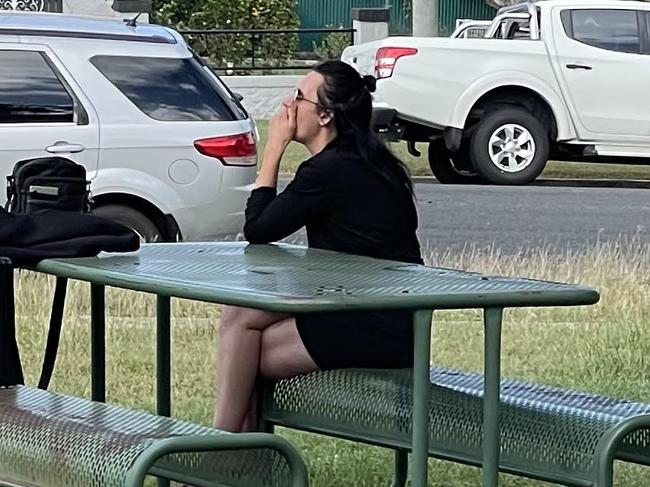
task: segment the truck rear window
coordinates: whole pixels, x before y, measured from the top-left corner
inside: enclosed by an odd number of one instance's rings
[[[208,77],[199,63],[192,58],[158,58],[123,56],[94,56],[90,62],[134,104],[144,113],[155,120],[164,121],[228,121],[235,120],[236,116],[224,100],[216,83]]]

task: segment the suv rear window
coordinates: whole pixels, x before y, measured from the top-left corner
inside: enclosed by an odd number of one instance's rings
[[[91,59],[92,64],[133,103],[144,113],[155,120],[164,121],[227,121],[234,120],[235,116],[226,103],[220,93],[219,88],[206,74],[200,64],[192,58],[157,58],[122,56],[96,56]]]

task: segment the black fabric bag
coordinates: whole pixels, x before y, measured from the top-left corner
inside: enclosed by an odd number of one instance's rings
[[[89,212],[90,204],[89,184],[84,166],[62,157],[46,157],[24,160],[16,163],[11,175],[7,177],[7,204],[6,209],[14,213],[32,213],[52,209],[77,212]]]
[[[53,210],[59,210],[80,213],[88,212],[90,208],[89,184],[84,166],[62,157],[46,157],[23,160],[15,164],[11,175],[7,177],[7,201],[6,208],[13,213],[25,214]],[[67,286],[67,278],[57,278],[51,313],[48,337],[39,387],[47,390],[53,371],[60,337]],[[22,371],[15,378],[22,378]]]
[[[45,258],[59,258],[96,256],[100,251],[121,252],[137,250],[139,246],[139,237],[130,229],[115,222],[83,213],[88,210],[89,201],[84,168],[63,158],[45,158],[26,161],[17,164],[9,184],[11,214],[0,207],[0,367],[0,388],[24,383],[15,331],[14,295],[13,290],[13,267],[34,265]],[[39,386],[42,390],[48,387],[54,368],[62,325],[67,279],[57,278],[47,342]],[[56,188],[43,191],[45,187]]]

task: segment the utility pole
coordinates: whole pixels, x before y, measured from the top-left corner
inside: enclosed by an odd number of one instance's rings
[[[412,0],[412,10],[413,32],[413,36],[418,37],[433,37],[438,35],[438,0]]]

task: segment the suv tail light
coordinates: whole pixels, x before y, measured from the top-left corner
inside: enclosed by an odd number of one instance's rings
[[[257,164],[257,153],[254,136],[251,132],[227,136],[222,136],[196,140],[194,143],[195,148],[202,154],[219,159],[224,165],[243,166],[252,166]]]
[[[392,76],[397,60],[401,57],[414,55],[418,53],[418,49],[414,48],[388,47],[382,47],[377,50],[375,61],[375,75],[376,79],[388,78]]]

